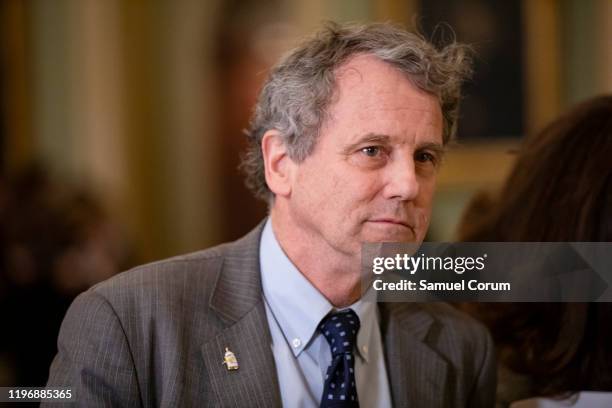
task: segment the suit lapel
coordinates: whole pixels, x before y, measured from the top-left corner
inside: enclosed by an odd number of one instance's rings
[[[435,331],[436,323],[431,316],[417,304],[411,303],[387,303],[381,305],[381,331],[385,344],[385,356],[392,396],[395,407],[442,407],[446,405],[444,399],[448,370],[448,364],[427,343],[427,335]]]
[[[280,393],[274,359],[271,350],[271,341],[262,294],[259,263],[259,243],[263,222],[244,238],[224,247],[225,255],[209,305],[227,325],[216,337],[202,345],[201,349],[210,381],[221,406],[250,406],[265,407],[281,405]],[[234,371],[229,371],[222,363],[226,347],[235,354],[240,367]]]
[[[202,346],[202,352],[210,380],[221,406],[238,406],[271,407],[281,405],[280,393],[273,356],[270,347],[270,337],[268,331],[264,307],[258,306],[236,323],[225,330],[215,338]],[[231,372],[222,363],[226,346],[234,353],[239,364],[239,369]]]

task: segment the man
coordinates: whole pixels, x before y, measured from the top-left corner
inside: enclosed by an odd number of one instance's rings
[[[455,43],[439,51],[421,38],[388,25],[348,26],[331,25],[293,51],[274,68],[261,93],[249,134],[252,145],[244,165],[251,188],[270,203],[270,217],[242,239],[208,250],[137,268],[92,288],[77,298],[65,318],[58,341],[59,352],[51,368],[49,386],[71,386],[81,405],[156,406],[297,406],[432,407],[493,406],[494,364],[492,343],[483,327],[443,304],[377,304],[360,292],[360,251],[362,242],[423,242],[429,222],[436,177],[443,149],[455,130],[460,84],[469,71],[463,48]]]

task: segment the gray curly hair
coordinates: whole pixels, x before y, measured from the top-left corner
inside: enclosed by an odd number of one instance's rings
[[[300,163],[312,152],[335,90],[335,72],[343,63],[356,54],[371,54],[399,69],[418,88],[435,96],[439,99],[443,117],[443,140],[445,144],[455,136],[462,83],[471,75],[470,48],[454,41],[439,49],[418,34],[411,33],[390,24],[341,25],[336,23],[328,23],[323,29],[284,56],[271,71],[261,91],[247,132],[249,147],[242,159],[241,168],[246,176],[246,184],[258,198],[271,202],[273,195],[266,184],[261,142],[266,131],[273,129],[278,131],[286,144],[290,158]]]

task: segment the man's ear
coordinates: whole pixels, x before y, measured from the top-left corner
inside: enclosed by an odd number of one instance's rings
[[[267,130],[264,135],[261,142],[262,153],[264,161],[265,173],[266,182],[271,191],[277,196],[288,196],[291,192],[291,175],[294,165],[293,160],[289,157],[286,146],[280,134],[277,130]]]

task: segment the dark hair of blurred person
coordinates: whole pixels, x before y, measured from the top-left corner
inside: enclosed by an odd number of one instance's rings
[[[3,326],[0,338],[0,364],[3,368],[0,378],[0,386],[44,386],[47,379],[49,365],[57,350],[55,342],[63,316],[76,295],[90,286],[115,274],[123,265],[118,265],[120,259],[125,258],[124,247],[101,207],[89,193],[52,181],[45,170],[40,165],[32,165],[12,176],[0,177],[0,316]]]
[[[466,211],[458,233],[461,241],[504,242],[577,242],[612,241],[612,96],[601,96],[589,100],[577,106],[555,121],[534,137],[527,138],[519,153],[515,166],[496,200],[490,203],[481,194]],[[578,391],[612,391],[612,348],[610,348],[612,303],[508,303],[504,304],[468,304],[463,307],[484,321],[491,331],[499,351],[500,369],[500,383],[498,387],[498,401],[502,406],[514,400],[536,396],[565,398]]]

